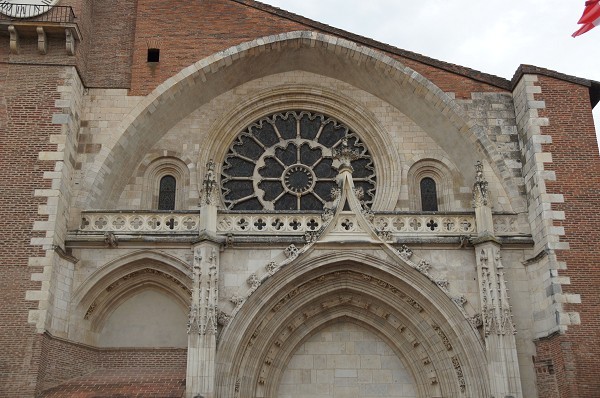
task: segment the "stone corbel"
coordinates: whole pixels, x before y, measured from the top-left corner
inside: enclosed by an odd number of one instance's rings
[[[39,53],[43,55],[47,54],[47,52],[48,46],[46,33],[43,27],[42,28],[41,26],[36,28],[37,33],[38,37],[38,49]]]
[[[68,55],[72,56],[75,55],[75,38],[70,28],[66,28],[65,30],[66,40],[66,48]]]
[[[9,24],[8,29],[10,36],[10,52],[13,54],[18,54],[19,52],[19,48],[20,44],[19,39],[19,34],[14,25],[10,25]]]

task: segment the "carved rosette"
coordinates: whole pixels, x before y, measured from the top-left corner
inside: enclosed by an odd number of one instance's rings
[[[285,249],[285,256],[289,259],[294,259],[299,256],[300,251],[295,245],[291,244]]]
[[[405,259],[409,259],[412,257],[413,253],[413,251],[405,245],[404,245],[399,249],[397,251],[398,255],[403,258]]]
[[[252,290],[256,290],[261,284],[260,278],[258,277],[256,273],[252,273],[248,278],[247,280],[247,284],[249,285]]]
[[[266,270],[269,275],[272,275],[276,273],[279,267],[279,265],[274,261],[270,261],[265,267]]]

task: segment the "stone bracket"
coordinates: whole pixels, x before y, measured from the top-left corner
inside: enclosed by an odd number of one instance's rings
[[[47,52],[48,46],[46,33],[43,27],[39,26],[36,29],[38,36],[38,52],[43,55],[47,54]]]
[[[0,28],[7,27],[10,37],[10,54],[19,54],[22,40],[36,39],[38,52],[43,55],[48,54],[48,37],[58,37],[64,34],[65,42],[65,48],[68,55],[74,56],[76,48],[76,41],[82,41],[82,36],[76,23],[63,23],[59,24],[51,22],[35,21],[11,21],[8,23],[5,21],[0,21]]]
[[[19,34],[15,26],[11,25],[7,27],[10,35],[10,50],[11,54],[18,54],[20,45]]]
[[[66,39],[66,48],[68,55],[72,56],[75,55],[75,38],[71,29],[66,27],[65,31]]]

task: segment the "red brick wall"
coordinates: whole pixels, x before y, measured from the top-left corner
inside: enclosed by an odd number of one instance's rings
[[[97,351],[92,348],[56,339],[46,334],[42,340],[42,359],[39,370],[37,392],[39,392],[58,385],[70,379],[87,374],[98,368],[98,364]]]
[[[0,103],[0,188],[0,287],[0,368],[0,396],[25,396],[34,388],[41,347],[39,338],[33,326],[28,323],[28,310],[37,309],[38,302],[25,301],[26,290],[40,290],[42,284],[30,281],[32,272],[42,272],[41,268],[28,266],[28,257],[45,255],[41,248],[29,246],[31,238],[45,235],[31,230],[35,220],[46,220],[47,216],[38,216],[38,206],[46,203],[46,198],[34,197],[34,190],[49,188],[49,182],[43,179],[43,173],[54,169],[55,161],[38,161],[39,151],[56,151],[56,145],[49,142],[49,135],[60,132],[60,126],[51,124],[52,114],[56,112],[54,101],[60,97],[55,87],[63,82],[60,77],[63,67],[49,67],[0,64],[0,85],[2,92]]]
[[[539,83],[543,92],[535,98],[546,101],[546,109],[539,112],[540,116],[549,118],[550,126],[542,128],[542,133],[552,136],[553,143],[543,146],[544,152],[551,152],[553,162],[545,165],[546,169],[556,172],[557,182],[547,182],[547,193],[564,194],[565,203],[553,205],[553,210],[565,211],[566,219],[554,223],[564,227],[566,235],[561,240],[570,243],[570,250],[557,251],[558,260],[566,262],[568,269],[559,273],[570,278],[572,284],[563,286],[563,292],[581,295],[582,305],[566,304],[564,310],[578,312],[581,316],[581,326],[570,326],[566,336],[556,336],[537,346],[548,353],[555,361],[554,368],[561,397],[577,398],[600,397],[600,300],[600,269],[598,265],[598,253],[600,249],[600,213],[597,207],[600,194],[600,160],[592,116],[588,88],[548,77],[539,76]]]
[[[93,2],[93,13],[91,31],[89,39],[90,46],[87,54],[86,87],[113,88],[126,88],[130,87],[132,53],[135,31],[136,9],[137,0],[104,0]]]
[[[536,341],[536,355],[534,358],[534,363],[536,374],[536,381],[538,389],[538,396],[541,398],[552,398],[569,397],[573,390],[567,392],[566,388],[568,387],[566,365],[561,344],[564,338],[558,335],[553,335],[548,338]],[[577,388],[574,384],[571,388]],[[572,367],[572,362],[568,364]]]
[[[179,374],[185,378],[187,359],[187,349],[139,349],[135,348],[123,349],[99,349],[54,338],[48,335],[44,335],[41,343],[43,358],[40,368],[37,393],[44,391],[78,377],[91,374],[96,371],[105,369],[118,374],[137,374],[150,372],[157,375],[162,372],[166,374]]]
[[[146,95],[164,81],[186,67],[214,53],[256,38],[293,31],[315,29],[294,21],[231,1],[221,0],[205,0],[201,2],[174,3],[157,0],[138,0],[136,34],[133,58],[133,72],[131,90],[132,95]],[[470,98],[470,92],[503,91],[495,87],[452,73],[397,56],[389,54],[430,79],[443,90],[457,93],[457,97]],[[148,40],[158,39],[161,44],[160,63],[154,67],[147,64],[147,56]]]
[[[415,70],[438,86],[443,92],[454,92],[457,99],[471,99],[471,93],[488,92],[506,92],[506,90],[475,80],[467,78],[467,77],[428,65],[423,64],[409,59],[393,55],[390,56],[397,59],[405,65]]]

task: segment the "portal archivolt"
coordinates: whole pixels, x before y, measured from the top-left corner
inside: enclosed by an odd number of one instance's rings
[[[317,331],[334,322],[349,320],[371,330],[391,347],[414,379],[418,397],[461,396],[485,396],[488,389],[484,352],[476,332],[449,298],[429,281],[420,280],[418,272],[406,269],[408,279],[384,270],[385,262],[362,255],[364,261],[348,260],[317,266],[318,262],[326,262],[325,257],[305,264],[291,265],[276,274],[253,294],[223,333],[219,347],[217,375],[217,396],[254,397],[275,397],[287,365],[297,348]]]

